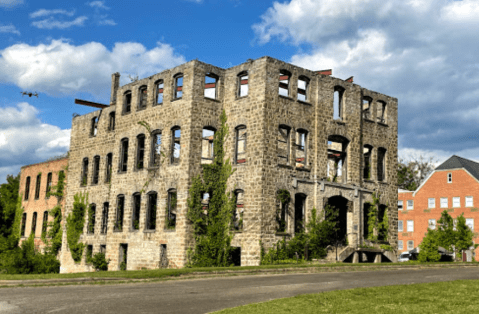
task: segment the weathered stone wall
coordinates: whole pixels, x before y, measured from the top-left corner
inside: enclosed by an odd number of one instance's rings
[[[232,244],[241,248],[241,265],[258,265],[260,257],[260,239],[267,248],[284,236],[294,236],[294,211],[296,193],[305,196],[304,217],[308,223],[313,207],[323,209],[325,198],[341,195],[352,204],[347,214],[347,235],[350,246],[358,246],[362,240],[362,212],[365,201],[372,201],[371,195],[374,190],[381,191],[381,202],[390,205],[390,238],[395,240],[397,215],[396,207],[397,107],[397,99],[366,90],[355,84],[308,70],[268,57],[264,57],[227,69],[223,69],[194,60],[177,67],[117,88],[113,82],[112,88],[117,90],[110,107],[73,119],[70,158],[70,176],[66,206],[67,214],[72,208],[75,193],[89,193],[89,202],[97,205],[95,234],[87,234],[86,226],[81,240],[92,246],[94,254],[99,251],[101,245],[105,245],[110,270],[119,269],[120,244],[128,244],[127,269],[156,268],[160,262],[160,244],[167,244],[169,267],[183,267],[186,262],[186,249],[194,244],[191,230],[186,218],[186,202],[191,179],[201,172],[202,129],[206,127],[217,129],[220,124],[219,117],[224,108],[228,119],[229,135],[226,141],[226,150],[235,170],[229,181],[229,188],[244,190],[243,230],[236,232]],[[328,136],[340,135],[349,141],[343,183],[327,182]],[[136,169],[137,135],[145,134],[145,164],[149,166],[152,141],[149,131],[160,130],[162,134],[161,150],[167,156],[157,169]],[[380,146],[386,149],[386,181],[377,182],[374,166],[370,180],[364,181],[362,176],[363,158],[362,146],[367,143],[373,146],[372,163]],[[377,99],[387,102],[387,123],[365,122],[361,115],[362,95],[373,97],[373,112]],[[286,233],[277,233],[276,213],[278,202],[276,195],[279,189],[287,189],[292,195]],[[176,189],[178,194],[177,227],[173,231],[165,228],[169,189]],[[145,230],[147,200],[150,190],[158,193],[156,231]],[[281,124],[289,128],[289,161],[285,164],[278,159],[278,129]],[[181,127],[181,155],[179,164],[170,164],[172,127]],[[333,95],[336,85],[345,89],[342,104],[344,112],[341,120],[333,120]],[[236,162],[236,129],[239,125],[246,127],[246,155]],[[84,262],[75,264],[65,246],[61,264],[65,272],[91,270]],[[139,231],[131,228],[133,195],[142,191]],[[124,229],[120,232],[114,230],[118,195],[125,195]],[[121,141],[124,137],[129,139],[127,172],[119,172]],[[215,98],[205,97],[205,74],[212,74],[218,77]],[[280,69],[291,72],[287,96],[278,95]],[[298,79],[301,75],[309,79],[306,101],[297,100]],[[238,73],[248,71],[248,94],[240,97],[238,93],[239,83]],[[100,235],[102,206],[109,201],[108,232]],[[173,99],[176,73],[183,73],[183,96],[179,99]],[[97,155],[101,157],[99,184],[92,184],[93,159]],[[107,153],[113,153],[113,171],[111,183],[105,182]],[[156,104],[156,81],[164,79],[163,104]],[[146,108],[139,108],[139,88],[144,85],[148,87]],[[89,159],[87,185],[81,186],[82,161],[85,157]],[[305,152],[297,150],[298,131],[307,132]],[[125,94],[132,91],[131,113],[124,114]],[[108,130],[109,114],[113,111],[117,112],[115,130]],[[91,122],[95,116],[99,118],[97,136],[91,136]],[[139,124],[144,121],[150,130]]]

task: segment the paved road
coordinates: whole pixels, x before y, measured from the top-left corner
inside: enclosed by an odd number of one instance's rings
[[[462,279],[479,279],[479,269],[475,267],[460,268],[410,270],[412,269],[368,272],[298,274],[255,276],[227,277],[208,279],[182,280],[151,283],[142,283],[111,285],[60,286],[20,288],[0,288],[0,313],[116,313],[206,313],[235,306],[304,294],[333,290],[401,284],[447,281]]]

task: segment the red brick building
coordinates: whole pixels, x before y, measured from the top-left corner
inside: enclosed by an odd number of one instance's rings
[[[48,215],[48,211],[57,205],[57,198],[53,196],[48,196],[47,193],[53,187],[57,185],[60,172],[64,171],[65,177],[65,185],[64,194],[66,193],[66,189],[68,157],[61,158],[36,164],[22,166],[21,171],[19,191],[22,197],[23,214],[20,227],[21,237],[20,242],[28,238],[34,232],[34,241],[37,248],[43,249],[45,243],[41,240],[42,232],[46,232],[47,223],[53,221],[53,217]],[[64,199],[62,205],[62,212],[64,209]]]
[[[459,157],[454,155],[439,166],[433,172],[421,185],[416,191],[409,191],[399,190],[398,195],[398,249],[399,253],[413,249],[420,244],[427,231],[428,226],[435,228],[441,214],[446,209],[453,219],[463,213],[466,220],[466,224],[475,231],[479,231],[479,163]],[[475,253],[475,259],[479,261],[479,248]],[[479,243],[479,237],[475,236],[474,243]]]

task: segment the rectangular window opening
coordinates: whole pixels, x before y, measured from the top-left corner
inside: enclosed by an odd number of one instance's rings
[[[246,149],[247,131],[246,127],[241,127],[236,129],[236,164],[241,164],[246,163]]]
[[[249,91],[248,84],[248,76],[247,74],[245,75],[240,75],[239,78],[239,85],[238,96],[241,97],[247,96]]]
[[[100,161],[100,156],[95,156],[94,158],[93,173],[92,180],[92,184],[98,184],[99,180]]]
[[[108,223],[108,219],[109,203],[107,202],[105,202],[103,206],[102,217],[101,233],[104,234],[108,233],[107,232]]]
[[[152,193],[148,194],[148,203],[147,224],[147,229],[150,230],[154,230],[156,229],[157,199],[157,193]]]
[[[371,105],[372,99],[368,97],[364,97],[362,101],[362,113],[363,119],[370,120],[371,120],[371,112],[372,110]]]
[[[166,228],[169,229],[175,229],[176,227],[177,206],[177,194],[176,190],[172,190],[168,192],[168,209],[166,223]]]
[[[290,128],[288,128],[284,126],[280,126],[278,129],[278,134],[277,138],[278,144],[278,160],[279,164],[289,165],[290,147],[289,143],[290,135]]]
[[[143,169],[144,167],[144,160],[145,140],[145,136],[143,135],[139,135],[137,138],[137,161],[136,163],[137,169]]]
[[[175,83],[174,98],[177,99],[182,98],[183,92],[183,76],[181,75],[182,76],[177,76],[175,79]]]
[[[120,168],[120,172],[125,172],[127,171],[128,155],[128,139],[123,139],[121,142],[121,153]]]
[[[47,174],[47,181],[46,192],[46,196],[47,198],[50,197],[50,194],[52,186],[52,172],[51,172]]]
[[[306,78],[302,77],[301,76],[298,80],[297,97],[298,100],[303,101],[307,101],[307,93],[308,81]]]
[[[215,99],[217,98],[217,82],[218,80],[216,76],[210,74],[206,74],[205,76],[205,80],[204,97]]]
[[[123,230],[123,226],[124,206],[124,196],[119,196],[117,199],[117,211],[116,220],[114,228],[115,231],[117,231],[121,232]]]
[[[211,129],[209,129],[203,128],[202,133],[202,145],[201,160],[201,164],[212,164],[214,159],[214,137],[215,131]]]
[[[172,129],[172,139],[171,158],[171,163],[173,164],[177,164],[180,162],[181,144],[181,129],[179,128],[175,128],[177,129]]]
[[[159,81],[156,86],[157,86],[156,104],[162,104],[163,102],[164,89],[164,85],[163,81]]]
[[[40,194],[41,180],[41,173],[37,175],[36,182],[35,195],[35,199],[39,199]]]
[[[285,96],[288,97],[289,95],[289,85],[290,75],[288,72],[284,71],[280,71],[279,78],[279,95]]]
[[[307,132],[304,130],[299,130],[295,133],[297,134],[296,143],[296,149],[295,153],[296,163],[296,168],[303,168],[307,166]]]
[[[139,224],[141,205],[141,194],[138,193],[133,195],[133,206],[132,225],[132,229],[135,230],[139,230]]]

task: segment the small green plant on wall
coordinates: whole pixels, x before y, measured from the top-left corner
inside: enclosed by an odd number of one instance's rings
[[[67,240],[68,244],[72,257],[75,262],[80,262],[83,254],[84,247],[85,247],[84,243],[79,242],[81,234],[83,233],[83,229],[85,222],[85,214],[87,207],[88,198],[88,194],[78,193],[74,195],[74,200],[72,212],[68,215],[66,220]]]

